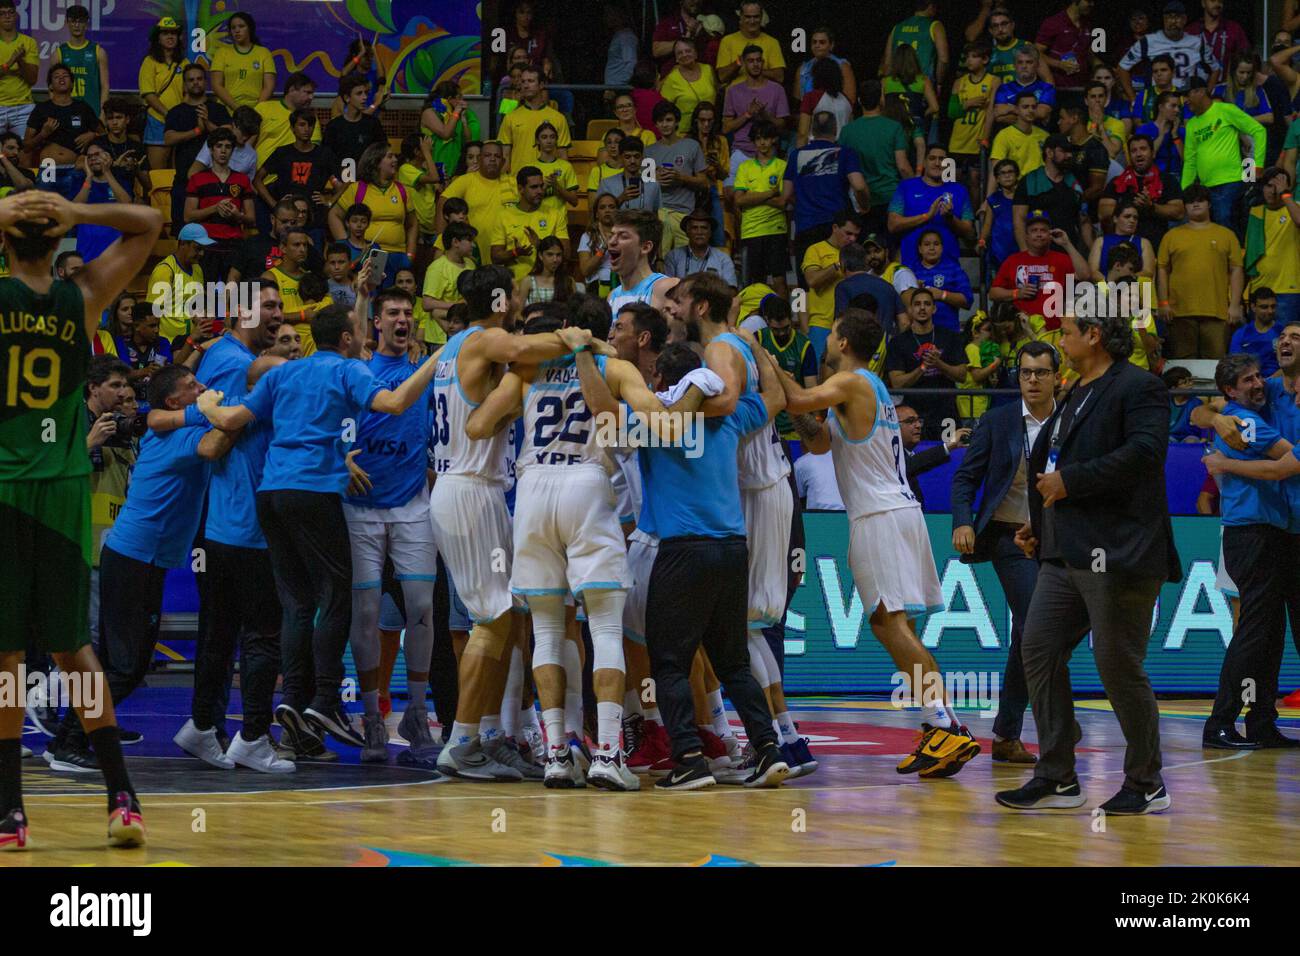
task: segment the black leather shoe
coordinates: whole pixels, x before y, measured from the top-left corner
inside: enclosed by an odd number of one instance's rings
[[[1232,750],[1251,750],[1260,748],[1260,743],[1250,740],[1236,732],[1235,728],[1225,727],[1217,730],[1204,733],[1202,743],[1203,748]]]
[[[1282,734],[1274,724],[1261,730],[1247,739],[1262,749],[1287,749],[1300,748],[1300,740],[1288,737]]]

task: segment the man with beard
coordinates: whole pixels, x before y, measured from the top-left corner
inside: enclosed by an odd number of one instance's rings
[[[1065,135],[1057,133],[1049,136],[1043,145],[1043,165],[1021,178],[1013,200],[1014,229],[1018,246],[1022,250],[1027,248],[1026,218],[1030,209],[1043,210],[1052,226],[1063,230],[1075,248],[1089,248],[1092,237],[1080,238],[1080,215],[1083,189],[1071,171],[1074,157],[1074,147]]]

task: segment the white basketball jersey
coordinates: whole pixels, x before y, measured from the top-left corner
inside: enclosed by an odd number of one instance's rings
[[[435,453],[435,472],[439,475],[474,476],[507,486],[507,443],[511,433],[509,429],[504,429],[488,439],[472,440],[466,435],[466,423],[477,404],[469,401],[464,392],[458,374],[459,351],[469,336],[483,331],[483,327],[472,325],[452,337],[445,345],[439,358],[433,383],[434,395],[432,434]]]
[[[847,438],[832,408],[829,413],[832,458],[838,486],[850,521],[865,515],[912,507],[920,507],[907,482],[905,460],[896,410],[885,386],[879,378],[867,370],[857,368],[856,373],[866,378],[874,391],[877,403],[876,418],[868,437],[855,441]]]
[[[741,439],[738,452],[739,487],[743,489],[756,489],[769,487],[789,475],[791,468],[790,463],[781,446],[779,434],[773,421],[767,428],[757,430]],[[755,357],[747,343],[732,333],[725,333],[717,337],[717,341],[724,341],[740,353],[745,362],[747,378],[743,393],[761,391],[759,384],[760,379]]]
[[[654,284],[659,280],[665,278],[665,274],[653,272],[629,289],[625,290],[621,283],[613,288],[608,297],[608,301],[612,314],[616,316],[621,308],[628,303],[637,302],[651,304]]]
[[[579,465],[594,464],[604,469],[605,453],[596,441],[597,429],[582,393],[578,370],[573,355],[542,363],[524,401],[523,416],[524,438],[517,465],[520,476],[529,468],[541,465]],[[596,355],[595,363],[603,376],[605,369],[605,357]]]

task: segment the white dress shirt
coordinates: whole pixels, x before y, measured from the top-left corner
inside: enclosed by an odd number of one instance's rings
[[[1028,523],[1029,519],[1025,456],[1021,444],[1019,466],[1010,488],[995,510],[991,520],[1020,524]],[[1042,420],[1036,419],[1022,398],[1022,420],[1028,448],[1032,450],[1043,425],[1055,409],[1055,403]]]

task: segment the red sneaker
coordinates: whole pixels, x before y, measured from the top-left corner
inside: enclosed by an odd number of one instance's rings
[[[642,736],[637,748],[627,760],[626,765],[636,773],[649,773],[656,766],[665,760],[672,760],[666,732],[662,725],[646,720],[642,728]],[[669,772],[671,768],[662,772]]]
[[[392,707],[391,697],[380,696],[378,702],[379,712],[382,718],[386,720],[391,713]]]
[[[0,851],[25,849],[28,837],[28,825],[24,812],[20,809],[13,809],[0,824]]]
[[[1300,708],[1300,689],[1297,689],[1283,699],[1283,706],[1291,708]]]
[[[126,847],[140,846],[145,844],[145,830],[139,802],[131,793],[123,791],[116,794],[113,808],[109,815],[108,826],[108,837],[110,845]]]
[[[731,766],[729,751],[723,740],[708,728],[698,725],[697,730],[701,740],[703,753],[711,770],[726,768]]]

